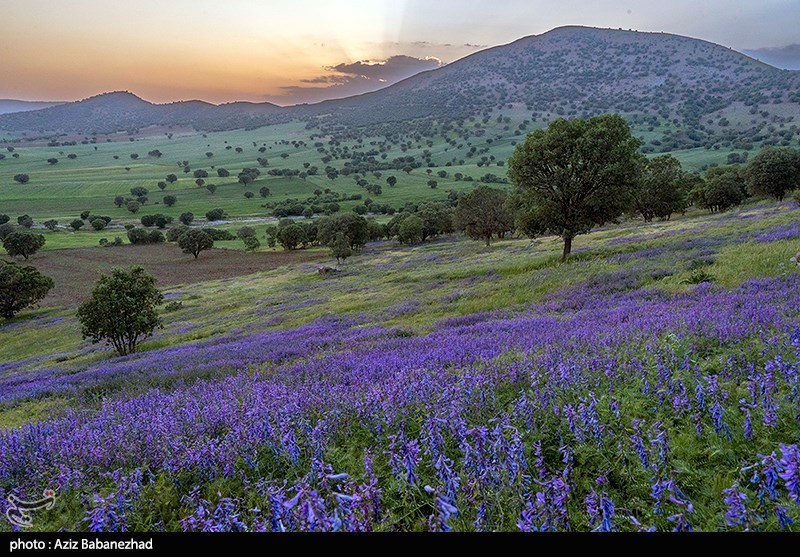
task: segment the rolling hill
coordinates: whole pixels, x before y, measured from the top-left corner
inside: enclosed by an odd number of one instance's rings
[[[0,99],[0,115],[22,112],[33,111],[60,105],[65,104],[61,102],[51,102],[29,101],[10,99]]]
[[[268,104],[235,103],[219,106],[196,101],[155,106],[129,93],[113,93],[35,112],[0,116],[0,129],[13,131],[102,133],[142,128],[151,125],[191,124],[197,130],[209,131],[253,127],[291,120],[303,120],[327,133],[345,127],[365,127],[375,134],[419,130],[420,121],[462,125],[467,118],[513,109],[536,122],[562,117],[586,116],[615,111],[646,127],[675,126],[671,130],[657,130],[661,135],[652,149],[665,150],[698,147],[725,142],[746,148],[755,141],[789,142],[795,137],[800,116],[800,72],[780,70],[725,47],[697,39],[668,34],[564,26],[541,35],[527,37],[510,44],[484,50],[439,69],[425,72],[373,93],[311,105],[282,108]]]

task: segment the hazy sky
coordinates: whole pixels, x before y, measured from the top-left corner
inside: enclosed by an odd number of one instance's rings
[[[800,0],[622,0],[544,0],[253,0],[1,0],[0,11],[0,97],[36,100],[73,100],[112,90],[129,90],[153,102],[200,98],[214,102],[271,100],[283,104],[314,101],[374,89],[420,71],[449,62],[487,46],[493,46],[569,24],[669,32],[706,39],[741,50],[800,44]]]

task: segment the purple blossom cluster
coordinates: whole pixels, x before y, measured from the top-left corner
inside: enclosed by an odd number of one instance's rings
[[[650,529],[692,531],[699,514],[697,500],[705,488],[686,478],[677,447],[687,438],[707,452],[737,450],[752,463],[766,442],[775,446],[775,454],[759,458],[742,485],[716,494],[720,527],[748,528],[770,516],[787,528],[800,509],[800,451],[796,443],[800,414],[800,332],[797,328],[800,279],[795,275],[752,281],[728,292],[705,285],[679,295],[637,288],[635,278],[621,271],[604,287],[596,281],[577,285],[516,316],[494,313],[441,321],[427,334],[362,324],[359,319],[327,318],[297,329],[229,337],[102,362],[73,373],[56,369],[0,377],[1,401],[12,402],[49,393],[78,393],[112,381],[183,380],[175,386],[108,398],[97,411],[69,411],[64,417],[0,432],[0,489],[31,495],[51,486],[61,493],[89,493],[82,529],[129,530],[143,511],[142,492],[165,477],[182,490],[180,528],[193,531],[362,531],[403,529],[536,531]],[[240,484],[250,496],[221,492],[212,497],[201,487]],[[607,472],[611,460],[625,473]]]

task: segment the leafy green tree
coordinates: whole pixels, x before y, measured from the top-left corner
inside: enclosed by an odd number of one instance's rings
[[[273,248],[276,246],[279,229],[276,225],[270,225],[266,227],[266,234],[267,244],[269,248]]]
[[[15,227],[9,223],[0,224],[0,241],[5,240],[5,238],[16,231]]]
[[[5,237],[3,241],[3,246],[11,257],[22,256],[26,261],[45,245],[45,237],[39,234],[35,234],[28,232],[13,232]]]
[[[213,184],[208,184],[206,187],[206,188],[212,196],[213,195],[214,195],[217,189],[217,186]]]
[[[270,196],[271,193],[269,188],[265,186],[265,187],[260,188],[259,193],[262,198],[266,198],[266,197]]]
[[[331,247],[340,233],[348,240],[351,250],[359,251],[365,246],[369,239],[368,224],[365,218],[352,213],[346,213],[334,216],[324,217],[317,222],[317,233],[316,240],[323,246]]]
[[[175,242],[186,232],[191,229],[185,225],[179,225],[169,229],[166,234],[166,242]]]
[[[475,240],[484,240],[488,248],[494,235],[501,237],[514,230],[514,214],[508,207],[508,195],[504,191],[484,186],[480,186],[459,200],[455,210],[454,219],[456,228],[463,231],[471,238]]]
[[[133,197],[140,197],[147,196],[149,192],[147,188],[141,186],[130,188],[130,192]]]
[[[752,195],[760,195],[769,196],[782,201],[788,192],[800,187],[800,151],[788,148],[765,147],[751,161],[744,172],[744,177],[748,192]]]
[[[217,172],[218,177],[222,178],[226,178],[230,176],[230,173],[227,169],[223,168],[219,168],[218,167]]]
[[[305,230],[300,226],[296,224],[292,224],[280,228],[277,235],[277,240],[284,249],[288,251],[296,250],[301,246],[305,244],[308,240]]]
[[[713,213],[724,211],[732,207],[740,205],[746,198],[746,184],[739,169],[735,167],[717,167],[709,170],[706,174],[705,181],[697,185],[692,192],[692,198],[696,205]]]
[[[10,217],[8,215],[4,214],[0,214],[0,225],[2,225],[7,223],[10,221]]]
[[[241,239],[244,244],[247,251],[255,251],[260,248],[261,244],[256,236],[247,236]]]
[[[167,188],[167,184],[168,185],[166,181],[160,181],[157,183],[157,187],[162,191],[163,191]]]
[[[397,236],[399,241],[404,244],[413,245],[420,244],[423,240],[423,235],[425,226],[423,220],[419,217],[412,214],[403,220],[400,224],[397,231]]]
[[[389,176],[386,181],[387,181],[387,183],[390,187],[394,187],[397,183],[397,178],[394,176]]]
[[[29,229],[33,226],[33,219],[29,215],[25,214],[17,218],[18,225],[24,228]]]
[[[28,174],[22,173],[20,174],[16,174],[13,179],[17,182],[21,184],[25,184],[29,182],[30,178]]]
[[[648,160],[643,168],[641,178],[634,194],[634,205],[645,221],[650,222],[656,217],[668,221],[672,214],[684,211],[687,203],[688,193],[684,188],[686,173],[682,170],[680,161],[671,155],[664,155]]]
[[[163,203],[168,207],[173,207],[177,202],[177,197],[173,195],[168,195],[163,198]]]
[[[101,218],[95,218],[90,223],[93,229],[97,231],[100,231],[106,228],[107,224],[105,220]]]
[[[200,252],[207,250],[212,249],[214,245],[214,241],[211,235],[200,229],[190,229],[178,238],[178,245],[184,253],[193,255],[195,259],[198,259]]]
[[[422,219],[424,224],[422,240],[423,242],[429,239],[454,232],[455,230],[453,223],[453,214],[452,210],[442,203],[424,203],[420,204],[415,214]]]
[[[516,201],[523,213],[528,213],[527,221],[535,224],[534,230],[540,233],[550,233],[560,236],[564,240],[563,261],[571,254],[573,240],[577,235],[587,233],[595,227],[617,219],[630,206],[639,176],[643,157],[638,151],[640,142],[632,136],[627,122],[620,115],[604,115],[584,120],[556,120],[546,129],[537,130],[530,134],[524,143],[519,145],[509,162],[509,176],[516,188]]]
[[[179,221],[183,224],[187,226],[190,226],[194,219],[194,214],[191,212],[183,212],[179,217]]]
[[[47,229],[51,231],[55,231],[56,230],[58,225],[58,221],[53,219],[52,219],[45,221],[43,224]]]
[[[139,343],[152,335],[155,329],[162,326],[157,310],[158,306],[163,302],[163,295],[156,287],[156,279],[148,274],[140,267],[135,267],[129,270],[115,268],[110,275],[102,275],[92,293],[91,299],[80,305],[77,316],[81,324],[83,339],[91,339],[92,343],[104,342],[114,348],[121,357],[136,352]]]
[[[139,201],[134,200],[130,200],[126,202],[126,207],[128,211],[134,214],[138,212],[140,210],[141,204]]]
[[[171,184],[177,182],[178,178],[176,174],[168,174],[166,177],[166,181]]]
[[[16,313],[41,301],[54,286],[53,280],[42,274],[32,266],[20,266],[13,262],[0,260],[0,317],[7,319],[12,319]]]
[[[205,216],[207,220],[212,222],[221,220],[225,218],[226,214],[224,210],[220,208],[218,208],[207,212]]]
[[[124,203],[125,205],[125,198],[120,195],[116,195],[114,199],[114,204],[117,208],[121,208]]]
[[[329,246],[332,256],[337,259],[337,264],[341,264],[345,260],[353,254],[349,239],[342,232],[338,232]]]

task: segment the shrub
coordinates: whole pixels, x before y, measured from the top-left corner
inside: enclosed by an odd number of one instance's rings
[[[106,228],[107,224],[105,220],[101,218],[96,218],[90,222],[91,225],[94,230],[99,231],[100,231]]]
[[[220,208],[218,208],[207,212],[205,216],[207,220],[211,222],[221,220],[227,216],[224,210]]]
[[[52,279],[42,274],[32,266],[21,266],[13,262],[0,260],[0,317],[10,319],[21,310],[34,305],[41,301],[53,287],[54,283]]]

